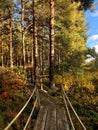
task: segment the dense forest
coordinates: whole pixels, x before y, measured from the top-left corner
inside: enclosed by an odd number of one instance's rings
[[[98,130],[98,54],[96,53],[94,48],[89,48],[85,45],[88,38],[87,32],[89,27],[85,24],[86,20],[85,12],[87,9],[92,10],[93,6],[94,0],[31,0],[0,0],[0,67],[0,126],[0,130],[4,129],[7,124],[16,114],[23,105],[26,100],[30,94],[35,84],[39,86],[43,84],[49,87],[49,91],[53,90],[60,87],[60,84],[63,84],[65,90],[78,114],[88,130]],[[21,117],[23,122],[17,121],[14,127],[12,128],[17,127],[17,129],[20,129],[20,124],[24,123],[26,119],[26,113],[24,113],[25,117]],[[89,56],[95,59],[87,64],[86,60]],[[56,91],[55,91],[54,95],[58,95]],[[79,130],[83,130],[80,127]],[[27,84],[32,84],[31,86]],[[26,111],[28,112],[28,108]]]

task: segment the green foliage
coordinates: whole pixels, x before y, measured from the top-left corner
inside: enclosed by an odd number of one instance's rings
[[[57,54],[59,55],[60,59],[59,63],[57,63],[57,68],[61,68],[59,69],[61,73],[64,71],[77,71],[75,70],[81,68],[81,66],[85,61],[86,56],[85,51],[86,51],[86,47],[85,43],[87,38],[86,33],[87,30],[85,26],[85,16],[83,11],[80,11],[78,10],[80,3],[73,2],[61,0],[62,1],[58,1],[57,6],[57,14],[55,20],[56,18],[56,34],[55,39],[57,44],[56,45]],[[57,69],[56,72],[59,72]]]
[[[14,67],[13,70],[19,77],[21,77],[22,80],[26,81],[26,74],[25,69],[24,71],[22,67]]]
[[[17,74],[19,73],[16,73],[12,70],[8,68],[1,68],[0,66],[0,87],[1,87],[0,91],[1,95],[3,92],[8,94],[9,92],[17,90],[19,87],[20,90],[24,89],[20,86],[23,86],[25,83],[25,77],[24,79],[21,73],[21,77]]]
[[[29,96],[30,92],[31,93],[27,86],[26,87],[26,82],[24,70],[21,68],[13,68],[13,70],[10,68],[6,68],[0,67],[0,114],[0,130],[5,128],[7,125],[15,116],[20,110],[23,106],[27,100]],[[28,107],[23,114],[14,124],[11,129],[22,129],[23,125],[26,121],[32,108],[33,100],[33,98],[28,106]],[[37,107],[34,113],[34,116],[32,118],[32,126],[33,128],[34,121],[38,112],[38,111]]]
[[[94,0],[74,0],[74,1],[79,2],[80,1],[81,3],[79,10],[80,9],[84,10],[91,9],[92,11]]]
[[[22,87],[24,83],[24,81],[16,74],[11,70],[8,68],[1,68],[0,66],[0,113],[2,113],[1,115],[2,121],[4,124],[1,125],[3,126],[0,126],[1,129],[5,124],[6,120],[7,122],[7,111],[10,110],[10,106],[13,110],[13,107],[12,102],[16,101],[15,100],[14,96],[10,96],[14,94],[17,95],[16,97],[20,94],[16,94],[21,92],[18,91],[21,91],[23,88]]]
[[[92,67],[90,68],[89,66],[89,69],[79,70],[75,73],[69,72],[64,73],[61,75],[56,75],[55,78],[56,85],[60,87],[59,84],[64,84],[64,88],[66,91],[70,100],[74,107],[76,111],[85,125],[87,129],[92,130],[94,130],[98,128],[98,70]],[[77,120],[78,119],[74,118],[73,119],[75,124],[76,129],[82,130],[81,129],[80,124],[75,122],[77,122]],[[71,112],[72,116],[73,117],[75,117],[74,116]]]
[[[88,130],[96,130],[98,125],[98,69],[97,71],[98,65],[98,59],[94,49],[95,48],[91,49],[87,48],[85,44],[87,39],[87,34],[86,36],[87,29],[85,26],[85,15],[83,11],[85,9],[90,8],[94,0],[72,0],[68,1],[64,0],[56,0],[55,3],[55,69],[56,74],[55,79],[56,85],[59,86],[59,89],[54,91],[48,90],[51,95],[59,97],[60,96],[60,84],[64,84],[64,87],[70,97],[73,104],[81,118],[86,125]],[[26,82],[26,75],[24,71],[21,67],[16,67],[12,70],[9,68],[0,68],[0,114],[1,112],[0,119],[0,129],[4,129],[5,125],[13,118],[23,105],[25,101],[30,90],[24,86]],[[21,26],[20,19],[21,21],[20,12],[21,12],[19,8],[14,8],[13,1],[7,0],[0,0],[0,11],[1,21],[0,25],[1,29],[0,30],[0,34],[4,36],[0,38],[0,42],[4,41],[3,42],[3,51],[2,53],[4,57],[3,59],[4,65],[9,66],[9,26],[9,19],[12,14],[17,12],[18,15],[13,15],[13,52],[16,52],[13,56],[14,65],[22,65],[22,47],[21,42],[22,44]],[[42,49],[43,51],[43,56],[44,72],[49,70],[49,59],[48,55],[49,49],[49,11],[50,11],[49,7],[49,3],[45,0],[42,1],[38,0],[36,3],[36,13],[38,41],[39,60],[42,60]],[[31,62],[32,50],[32,42],[33,44],[32,35],[32,31],[33,33],[32,26],[32,1],[26,1],[25,6],[25,28],[26,58],[26,62],[29,63]],[[13,129],[22,129],[18,124],[23,124],[27,118],[27,116],[31,109],[32,101],[29,107],[25,111],[24,116],[13,125]],[[89,54],[96,58],[92,65],[84,66],[83,65],[87,54]],[[29,70],[27,70],[27,77],[30,77],[32,72],[33,72],[33,68],[26,68],[31,70],[29,74]],[[43,78],[43,82],[48,86],[48,78]],[[16,1],[16,7],[22,2]],[[37,111],[36,109],[34,116],[35,119]],[[0,64],[2,61],[0,58]],[[86,69],[83,71],[83,67]],[[43,47],[41,46],[43,42]]]
[[[97,56],[97,51],[96,53],[95,48],[87,48],[87,52],[86,50],[87,55],[89,55],[93,57],[94,58],[98,57]]]
[[[70,73],[67,72],[61,75],[55,75],[55,81],[57,85],[62,84],[63,84],[66,90],[70,90],[69,89],[74,82],[74,76]]]

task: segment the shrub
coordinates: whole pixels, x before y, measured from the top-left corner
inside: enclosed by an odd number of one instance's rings
[[[0,94],[7,92],[8,93],[12,91],[18,90],[22,90],[22,86],[25,84],[25,80],[24,79],[19,76],[21,75],[19,75],[12,70],[8,68],[1,68],[0,66],[0,86],[1,90],[0,88]]]

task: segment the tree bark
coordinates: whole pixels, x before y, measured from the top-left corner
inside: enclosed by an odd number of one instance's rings
[[[41,85],[41,90],[43,90],[43,81],[44,69],[44,39],[42,37],[41,49],[41,53],[40,58],[41,56],[40,61],[40,69],[41,75],[40,79]]]
[[[25,70],[25,63],[26,65],[25,61],[26,63],[25,59],[26,61],[25,54],[25,35],[24,22],[24,14],[25,4],[25,0],[21,0],[22,9],[21,12],[22,10],[22,15],[21,19],[22,23],[22,47],[23,61],[23,67]]]
[[[50,65],[49,69],[50,67],[49,74],[49,86],[50,88],[54,87],[54,0],[50,0]]]
[[[12,15],[10,18],[10,67],[13,68],[13,49],[12,44],[13,40],[12,35]]]
[[[37,37],[37,32],[36,19],[36,6],[35,8],[36,4],[36,0],[33,0],[33,52],[34,66],[34,86],[37,86],[37,78],[38,74],[37,76],[38,72],[38,50]]]
[[[1,37],[2,38],[1,41],[2,39],[1,48],[1,65],[3,68],[4,64],[4,60],[3,49],[3,33]]]

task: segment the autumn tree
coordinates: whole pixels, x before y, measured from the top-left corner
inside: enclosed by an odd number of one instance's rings
[[[13,20],[12,22],[13,10],[13,2],[8,0],[4,1],[6,2],[1,1],[1,5],[2,11],[3,13],[2,18],[5,22],[5,20],[9,23],[5,25],[8,25],[6,26],[8,30],[9,28],[9,42],[10,40],[9,45],[9,53],[10,63],[9,63],[11,68],[12,66],[13,68],[13,52],[12,41],[13,43],[12,34],[12,24]]]
[[[73,1],[80,2],[81,3],[79,7],[79,8],[83,10],[92,9],[92,8],[94,1],[95,0],[75,0]]]
[[[57,12],[56,21],[57,19],[56,26],[56,37],[57,47],[56,51],[57,50],[61,49],[62,51],[59,52],[60,58],[60,62],[62,62],[58,64],[60,64],[63,71],[66,70],[74,70],[75,68],[79,68],[81,65],[85,60],[85,53],[84,53],[86,49],[86,44],[85,46],[86,40],[86,33],[85,20],[85,16],[83,11],[78,10],[78,8],[80,4],[75,2],[71,3],[66,1],[66,2],[62,0],[63,1],[58,2],[57,7]],[[66,7],[66,11],[65,9]]]

